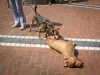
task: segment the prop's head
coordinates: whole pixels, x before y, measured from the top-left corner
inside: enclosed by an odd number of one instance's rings
[[[45,41],[47,44],[51,44],[52,41],[52,43],[56,40],[57,40],[54,36],[48,36]]]
[[[48,36],[46,39],[46,41],[51,40],[58,40],[53,36]]]
[[[74,58],[70,57],[72,58],[67,58],[65,61],[65,62],[64,66],[67,67],[67,66],[70,67],[81,67],[83,64],[82,60],[81,60],[78,58]]]
[[[79,58],[76,58],[75,66],[80,67],[83,65],[82,59],[81,61]]]

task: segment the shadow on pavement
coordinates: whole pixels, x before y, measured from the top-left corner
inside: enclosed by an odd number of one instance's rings
[[[68,0],[66,1],[62,0],[60,3],[60,1],[56,2],[52,2],[55,4],[65,4],[70,2]],[[75,1],[72,0],[71,4],[72,3],[76,3],[81,2],[86,2],[90,0],[73,0]]]

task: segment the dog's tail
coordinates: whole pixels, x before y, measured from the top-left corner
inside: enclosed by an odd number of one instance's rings
[[[35,5],[34,12],[37,13],[37,5]]]

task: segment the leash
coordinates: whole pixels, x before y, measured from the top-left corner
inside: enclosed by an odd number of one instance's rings
[[[34,9],[30,3],[28,2],[27,1],[28,5],[32,8],[33,11]]]
[[[33,11],[34,9],[30,3],[26,1],[28,5],[32,8]],[[37,1],[35,0],[35,5],[37,5]]]

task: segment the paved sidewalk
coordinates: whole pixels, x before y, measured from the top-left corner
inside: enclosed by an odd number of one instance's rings
[[[63,65],[63,60],[64,62],[62,55],[55,51],[51,49],[46,45],[44,45],[45,43],[45,41],[37,39],[39,40],[36,41],[36,36],[37,38],[38,34],[36,31],[36,26],[35,22],[32,28],[32,32],[29,32],[29,25],[34,15],[34,11],[28,6],[23,6],[27,21],[27,27],[25,30],[21,31],[19,31],[19,27],[17,28],[12,29],[11,27],[13,24],[13,14],[11,10],[7,8],[7,4],[6,1],[1,0],[0,3],[0,10],[1,8],[0,15],[0,75],[100,75],[100,1],[98,0],[88,0],[86,1],[82,0],[78,0],[78,2],[77,2],[74,0],[72,4],[71,5],[67,4],[60,4],[46,5],[38,6],[37,12],[43,16],[49,19],[54,23],[56,27],[60,28],[59,32],[62,37],[65,38],[70,41],[78,43],[77,44],[77,46],[82,46],[78,48],[77,47],[75,54],[77,56],[84,62],[84,66],[81,68],[68,68],[70,67],[64,68]],[[45,36],[44,35],[43,31],[41,36]],[[42,41],[42,45],[38,43]],[[36,42],[31,42],[34,40]],[[32,47],[30,43],[34,44],[32,45]],[[23,38],[24,35],[24,40]]]

